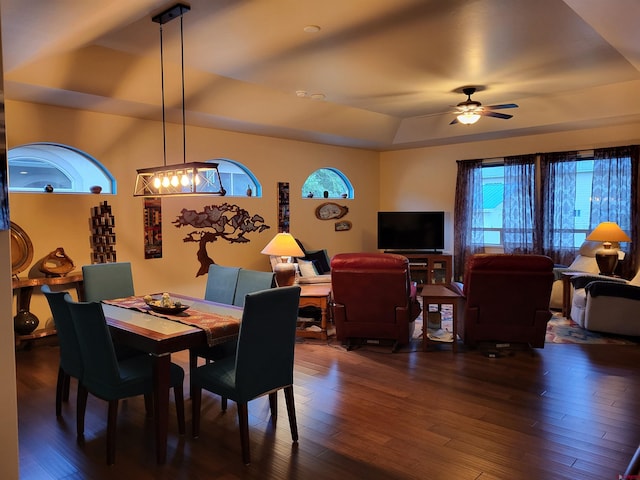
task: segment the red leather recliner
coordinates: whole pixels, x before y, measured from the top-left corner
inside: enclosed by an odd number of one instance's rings
[[[469,257],[466,261],[462,294],[465,298],[458,325],[458,333],[467,345],[474,345],[478,342],[484,341],[512,343],[528,343],[531,347],[544,348],[547,323],[552,314],[549,309],[549,303],[554,276],[553,271],[553,261],[548,257],[540,255],[478,254]]]
[[[346,253],[335,255],[331,261],[331,278],[333,294],[333,304],[332,309],[337,339],[350,346],[354,340],[363,339],[382,340],[386,339],[395,341],[393,349],[409,342],[413,334],[415,320],[422,310],[416,298],[416,284],[410,280],[408,259],[402,255],[378,253]]]

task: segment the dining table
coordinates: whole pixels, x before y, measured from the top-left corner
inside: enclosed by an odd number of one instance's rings
[[[189,308],[183,312],[175,314],[160,313],[152,311],[141,296],[128,297],[122,299],[102,300],[103,311],[114,341],[148,353],[153,357],[154,417],[157,464],[165,464],[167,455],[168,421],[171,354],[182,350],[213,345],[237,339],[243,311],[241,307],[217,303],[176,293],[168,293],[172,301],[179,301]],[[158,298],[163,294],[158,294],[151,297]]]

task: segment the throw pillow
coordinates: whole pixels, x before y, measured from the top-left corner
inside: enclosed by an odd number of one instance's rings
[[[325,274],[330,272],[330,267],[329,263],[327,259],[328,256],[326,250],[319,250],[311,252],[305,252],[305,259],[308,260],[313,261],[316,263],[318,274]]]
[[[315,267],[313,262],[301,259],[296,259],[299,267],[300,275],[303,277],[314,276],[319,275]]]

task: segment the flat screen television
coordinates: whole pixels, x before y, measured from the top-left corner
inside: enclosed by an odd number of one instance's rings
[[[378,212],[378,249],[402,251],[441,251],[444,247],[444,212]]]

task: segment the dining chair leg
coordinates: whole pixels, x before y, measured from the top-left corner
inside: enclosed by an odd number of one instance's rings
[[[189,351],[189,362],[190,384],[190,392],[189,394],[191,398],[193,395],[194,385],[193,387],[192,373],[195,372],[196,367],[197,369],[198,361],[198,357],[194,351],[190,350]]]
[[[78,387],[77,400],[76,413],[77,435],[77,443],[84,443],[84,423],[87,401],[88,395],[88,391],[80,381]]]
[[[277,391],[276,391],[274,392],[269,393],[269,401],[271,416],[274,425],[277,419]]]
[[[248,404],[245,402],[241,403],[237,403],[238,416],[240,433],[241,446],[243,463],[246,465],[250,464],[250,444],[249,440],[248,417]]]
[[[118,400],[110,400],[108,403],[108,413],[107,436],[107,464],[111,465],[115,463],[115,457],[116,435],[117,426]]]
[[[56,388],[56,396],[55,405],[56,417],[61,417],[62,413],[62,403],[64,395],[64,376],[66,375],[63,369],[59,366]]]
[[[174,387],[174,393],[178,425],[178,430],[180,435],[184,435],[186,430],[185,425],[185,418],[184,401],[183,386],[179,385]]]
[[[192,385],[191,393],[192,409],[192,434],[193,438],[199,438],[200,416],[201,404],[202,390],[200,387]]]
[[[152,418],[153,416],[153,407],[154,409],[153,400],[153,395],[151,394],[144,394],[145,411],[146,413],[147,418]]]
[[[221,397],[221,408],[223,412],[227,410],[228,402],[226,397]]]
[[[284,388],[285,399],[287,408],[292,439],[294,442],[298,442],[298,433],[296,416],[293,389],[293,385],[290,385]]]
[[[69,398],[70,388],[70,375],[66,374],[67,373],[63,371],[64,375],[63,379],[64,379],[62,387],[62,399],[64,402],[68,402]]]

